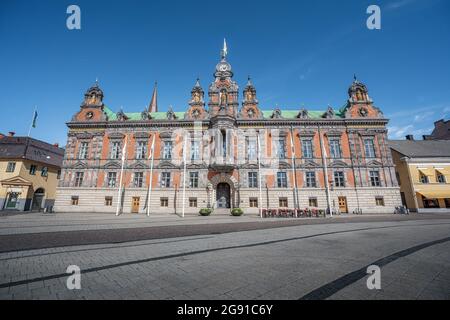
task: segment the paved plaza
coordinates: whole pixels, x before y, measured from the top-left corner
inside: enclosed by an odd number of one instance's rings
[[[183,219],[174,215],[147,216],[125,215],[117,217],[105,214],[33,214],[0,215],[0,299],[257,299],[450,299],[450,215],[437,214],[400,216],[396,215],[342,216],[324,219],[261,219],[256,216],[231,217],[225,216],[198,217],[190,216]],[[68,290],[66,268],[76,264],[81,270],[81,290]],[[366,283],[369,276],[366,272],[369,265],[378,265],[381,271],[381,289],[368,290]]]

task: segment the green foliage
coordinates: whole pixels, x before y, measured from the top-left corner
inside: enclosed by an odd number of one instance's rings
[[[243,215],[244,211],[240,208],[235,208],[231,210],[231,214],[234,216],[239,216]]]
[[[213,210],[209,208],[203,208],[201,209],[200,209],[199,213],[201,214],[199,215],[205,216],[209,216],[212,212]]]

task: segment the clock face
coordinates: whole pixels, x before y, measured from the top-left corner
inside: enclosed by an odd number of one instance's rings
[[[93,116],[94,115],[92,111],[88,111],[90,112],[87,112],[86,117],[87,119],[91,119]]]

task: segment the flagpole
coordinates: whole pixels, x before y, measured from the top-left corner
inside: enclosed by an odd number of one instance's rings
[[[183,161],[184,165],[183,174],[183,193],[182,200],[183,204],[182,209],[182,216],[184,219],[185,213],[185,201],[186,183],[186,154],[187,142],[186,135],[184,136],[183,155]]]
[[[259,206],[260,216],[262,219],[262,179],[260,155],[260,146],[259,129],[257,132],[257,139],[258,157],[258,167],[259,185]]]
[[[121,198],[123,175],[124,166],[126,150],[127,142],[127,135],[125,138],[125,143],[122,152],[122,159],[120,176],[119,183],[118,196],[116,212],[116,216],[119,216],[120,212],[119,214],[121,203]]]
[[[294,204],[295,208],[299,208],[298,192],[297,179],[296,172],[295,153],[295,147],[293,137],[293,128],[291,124],[291,133],[290,137],[291,147],[291,153],[292,171],[294,183]]]
[[[32,128],[35,123],[34,124],[35,120],[35,116],[37,111],[37,106],[35,106],[33,114],[31,123],[29,129],[28,133],[28,137],[30,137]]]
[[[319,135],[322,154],[322,158],[324,169],[324,176],[325,182],[326,194],[328,210],[330,214],[330,217],[333,217],[331,205],[330,194],[328,176],[328,170],[326,156],[326,151],[324,146],[323,139],[320,128],[319,129]]]
[[[150,216],[150,204],[152,189],[153,170],[154,156],[154,151],[155,135],[154,133],[151,148],[151,155],[150,174],[150,179],[148,192],[147,199],[147,216]]]

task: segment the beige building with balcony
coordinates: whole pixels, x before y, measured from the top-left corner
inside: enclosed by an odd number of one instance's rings
[[[450,140],[430,140],[416,141],[409,135],[408,139],[403,141],[390,141],[389,143],[396,168],[396,174],[400,189],[403,204],[412,211],[421,213],[428,212],[450,212]]]

